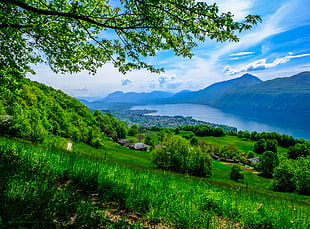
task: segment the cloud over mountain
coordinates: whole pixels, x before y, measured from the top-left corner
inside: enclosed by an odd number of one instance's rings
[[[288,62],[292,59],[294,58],[298,58],[308,56],[310,56],[310,54],[305,54],[297,55],[293,56],[293,53],[290,52],[288,56],[277,58],[273,61],[268,63],[266,58],[260,59],[253,62],[245,65],[238,68],[233,68],[229,65],[226,65],[223,71],[225,75],[233,75],[245,72],[249,72],[253,71],[262,70],[275,67],[281,64],[284,64]]]

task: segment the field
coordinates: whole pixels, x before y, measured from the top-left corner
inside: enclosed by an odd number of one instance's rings
[[[44,227],[71,228],[222,228],[308,228],[310,217],[310,197],[293,194],[273,192],[270,188],[271,180],[260,177],[253,173],[244,171],[245,178],[242,183],[232,181],[228,179],[229,166],[215,160],[213,164],[213,178],[200,178],[183,175],[154,168],[150,162],[150,153],[144,152],[131,151],[106,140],[105,149],[98,150],[82,144],[73,144],[73,153],[62,150],[65,140],[57,138],[52,145],[48,143],[44,146],[36,146],[26,142],[1,138],[0,143],[1,156],[0,181],[1,198],[0,217],[0,224],[8,228],[40,228]],[[226,137],[222,140],[232,142],[236,139]],[[246,151],[249,146],[242,146]]]

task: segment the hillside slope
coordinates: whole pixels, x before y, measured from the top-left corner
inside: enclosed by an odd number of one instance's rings
[[[259,78],[249,74],[246,74],[241,77],[225,81],[220,82],[213,84],[206,88],[198,91],[184,92],[178,93],[173,96],[165,101],[171,103],[190,103],[203,104],[212,105],[216,104],[217,100],[227,93],[237,92],[262,82]]]
[[[41,141],[50,134],[71,138],[77,141],[81,141],[94,146],[100,145],[100,140],[103,132],[110,137],[115,139],[124,136],[126,131],[126,124],[117,120],[110,115],[105,115],[100,112],[92,113],[86,106],[76,99],[69,96],[61,91],[27,79],[23,79],[19,84],[19,89],[9,91],[0,86],[0,94],[5,96],[0,97],[0,135],[11,135],[34,141]]]
[[[231,109],[259,110],[270,111],[299,112],[310,112],[310,72],[303,72],[298,74],[291,77],[281,78],[266,81],[256,85],[250,87],[241,91],[230,93],[224,95],[216,102],[215,106],[220,108]]]
[[[144,92],[141,93],[131,92],[126,93],[121,91],[117,91],[110,94],[102,99],[96,101],[90,102],[89,102],[84,99],[79,100],[92,109],[103,109],[106,105],[117,104],[124,104],[135,105],[152,103],[156,103],[161,100],[170,97],[175,93],[163,91],[153,91],[148,93]]]

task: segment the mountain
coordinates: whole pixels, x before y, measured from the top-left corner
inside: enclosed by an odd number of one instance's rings
[[[238,78],[233,79],[216,83],[198,91],[184,91],[174,94],[170,92],[156,91],[148,93],[136,93],[132,92],[126,93],[118,91],[108,95],[104,99],[92,102],[88,102],[84,100],[82,102],[92,109],[101,109],[108,104],[125,104],[130,105],[149,104],[151,103],[156,104],[171,103],[175,104],[184,103],[188,103],[203,104],[213,106],[222,109],[244,111],[258,110],[271,111],[298,112],[310,112],[310,70],[290,77],[272,79],[274,80],[263,81],[256,77],[250,74],[246,74]]]
[[[127,103],[134,104],[151,103],[161,99],[170,97],[174,94],[170,92],[159,91],[155,91],[148,93],[140,93],[130,92],[126,93],[119,91],[118,91],[111,94],[110,94],[102,100],[106,103]]]
[[[147,93],[146,92],[138,93],[134,92],[130,92],[126,93],[121,91],[116,91],[103,98],[103,99],[91,102],[81,99],[82,100],[79,100],[92,109],[103,109],[106,105],[117,104],[137,105],[141,104],[156,103],[161,100],[170,97],[175,93],[163,91],[155,91]]]
[[[96,147],[101,144],[100,140],[106,135],[114,139],[123,138],[126,131],[126,124],[117,120],[112,116],[97,112],[92,113],[87,107],[78,100],[73,98],[61,91],[27,79],[22,79],[21,82],[15,81],[19,88],[12,90],[7,90],[7,87],[0,87],[0,95],[4,95],[0,99],[0,135],[11,135],[33,141],[37,142],[41,142],[50,135],[55,135],[73,139],[75,141],[80,141]]]
[[[250,74],[246,74],[241,77],[213,84],[206,88],[198,91],[194,91],[182,92],[176,94],[170,98],[164,101],[171,103],[193,103],[202,104],[215,105],[217,100],[227,93],[237,92],[245,89],[251,86],[261,83],[263,81],[258,78]]]
[[[221,108],[228,109],[243,110],[241,109],[250,110],[281,111],[288,112],[310,112],[310,71],[306,71],[290,77],[280,78],[266,81],[237,92],[233,92],[225,94],[216,102],[215,106]]]

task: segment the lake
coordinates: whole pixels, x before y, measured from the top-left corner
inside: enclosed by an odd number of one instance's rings
[[[149,115],[172,116],[180,115],[187,117],[189,116],[195,119],[218,124],[222,124],[235,127],[239,130],[244,130],[262,132],[276,132],[280,134],[286,134],[294,137],[295,138],[304,138],[310,140],[310,113],[303,114],[276,112],[264,112],[258,111],[247,112],[225,111],[211,107],[212,106],[193,104],[161,104],[159,105],[149,105],[135,106],[131,109],[140,109],[155,110],[157,111],[149,114]]]

